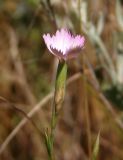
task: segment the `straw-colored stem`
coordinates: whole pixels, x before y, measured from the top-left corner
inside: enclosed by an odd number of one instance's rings
[[[91,159],[91,152],[92,154],[91,147],[91,134],[90,123],[89,110],[88,101],[87,88],[85,72],[83,78],[83,82],[84,96],[84,102],[85,112],[85,116],[87,131],[86,129],[87,135],[87,142],[88,150],[89,160]],[[85,63],[85,58],[83,54],[83,72],[85,69],[85,64],[84,61]]]

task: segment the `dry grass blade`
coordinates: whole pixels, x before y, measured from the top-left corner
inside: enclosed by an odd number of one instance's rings
[[[28,121],[25,117],[15,128],[9,135],[5,140],[1,146],[0,147],[0,153],[1,155],[9,143],[19,131],[27,122]],[[50,93],[42,100],[36,105],[34,107],[27,115],[29,117],[31,117],[41,109],[47,102],[53,98],[53,92]],[[79,77],[80,79],[81,74],[79,73],[76,74],[70,78],[67,82],[67,85],[73,82],[74,81],[76,81]]]

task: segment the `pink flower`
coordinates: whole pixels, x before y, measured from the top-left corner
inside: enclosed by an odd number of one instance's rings
[[[46,45],[50,52],[60,59],[68,60],[66,59],[77,57],[78,53],[80,52],[84,45],[85,40],[84,36],[78,35],[74,36],[66,29],[60,29],[62,30],[57,30],[55,35],[51,36],[48,32],[48,34],[44,34],[43,37],[44,40]]]

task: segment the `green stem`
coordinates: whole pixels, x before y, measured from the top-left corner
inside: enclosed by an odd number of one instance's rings
[[[50,142],[51,144],[51,155],[53,158],[53,152],[54,136],[54,132],[57,122],[58,115],[62,105],[64,98],[65,92],[65,88],[67,73],[67,65],[65,61],[59,61],[57,72],[56,76],[55,87],[54,99],[53,104],[52,111],[51,126]]]
[[[61,108],[62,103],[63,103],[65,92],[66,77],[67,75],[67,65],[65,61],[59,61],[57,72],[56,76],[55,87],[54,100],[52,110],[52,116],[51,127],[52,129],[55,128],[56,124],[55,121],[57,121],[53,118],[57,118],[58,113]]]

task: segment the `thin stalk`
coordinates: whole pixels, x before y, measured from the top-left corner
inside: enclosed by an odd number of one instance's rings
[[[79,32],[81,32],[81,0],[78,0],[78,10],[79,22]]]
[[[52,112],[51,129],[54,129],[56,125],[56,119],[58,115],[59,111],[61,108],[62,103],[63,103],[65,92],[66,79],[67,73],[67,65],[65,61],[59,61],[57,72],[56,76],[55,87],[54,99],[53,103]]]
[[[86,123],[87,131],[86,129],[87,135],[87,139],[88,137],[87,141],[88,149],[89,159],[91,159],[91,152],[92,154],[91,147],[91,134],[90,123],[89,112],[88,99],[87,95],[87,91],[86,87],[87,87],[86,81],[85,70],[85,65],[84,61],[85,63],[85,58],[83,54],[83,72],[84,70],[83,82],[84,96],[84,103],[85,113],[86,119]]]
[[[48,142],[49,159],[52,160],[56,159],[54,157],[53,149],[54,141],[54,134],[57,122],[58,116],[60,110],[64,99],[65,91],[66,80],[67,74],[67,65],[65,61],[59,61],[56,77],[55,84],[55,88],[54,97],[52,109],[51,125],[51,132],[47,142]]]
[[[90,123],[89,113],[89,109],[87,101],[87,95],[85,92],[85,105],[84,103],[85,107],[86,123],[87,130],[88,144],[88,149],[89,159],[91,159],[91,152],[92,154],[91,147],[91,136]]]

